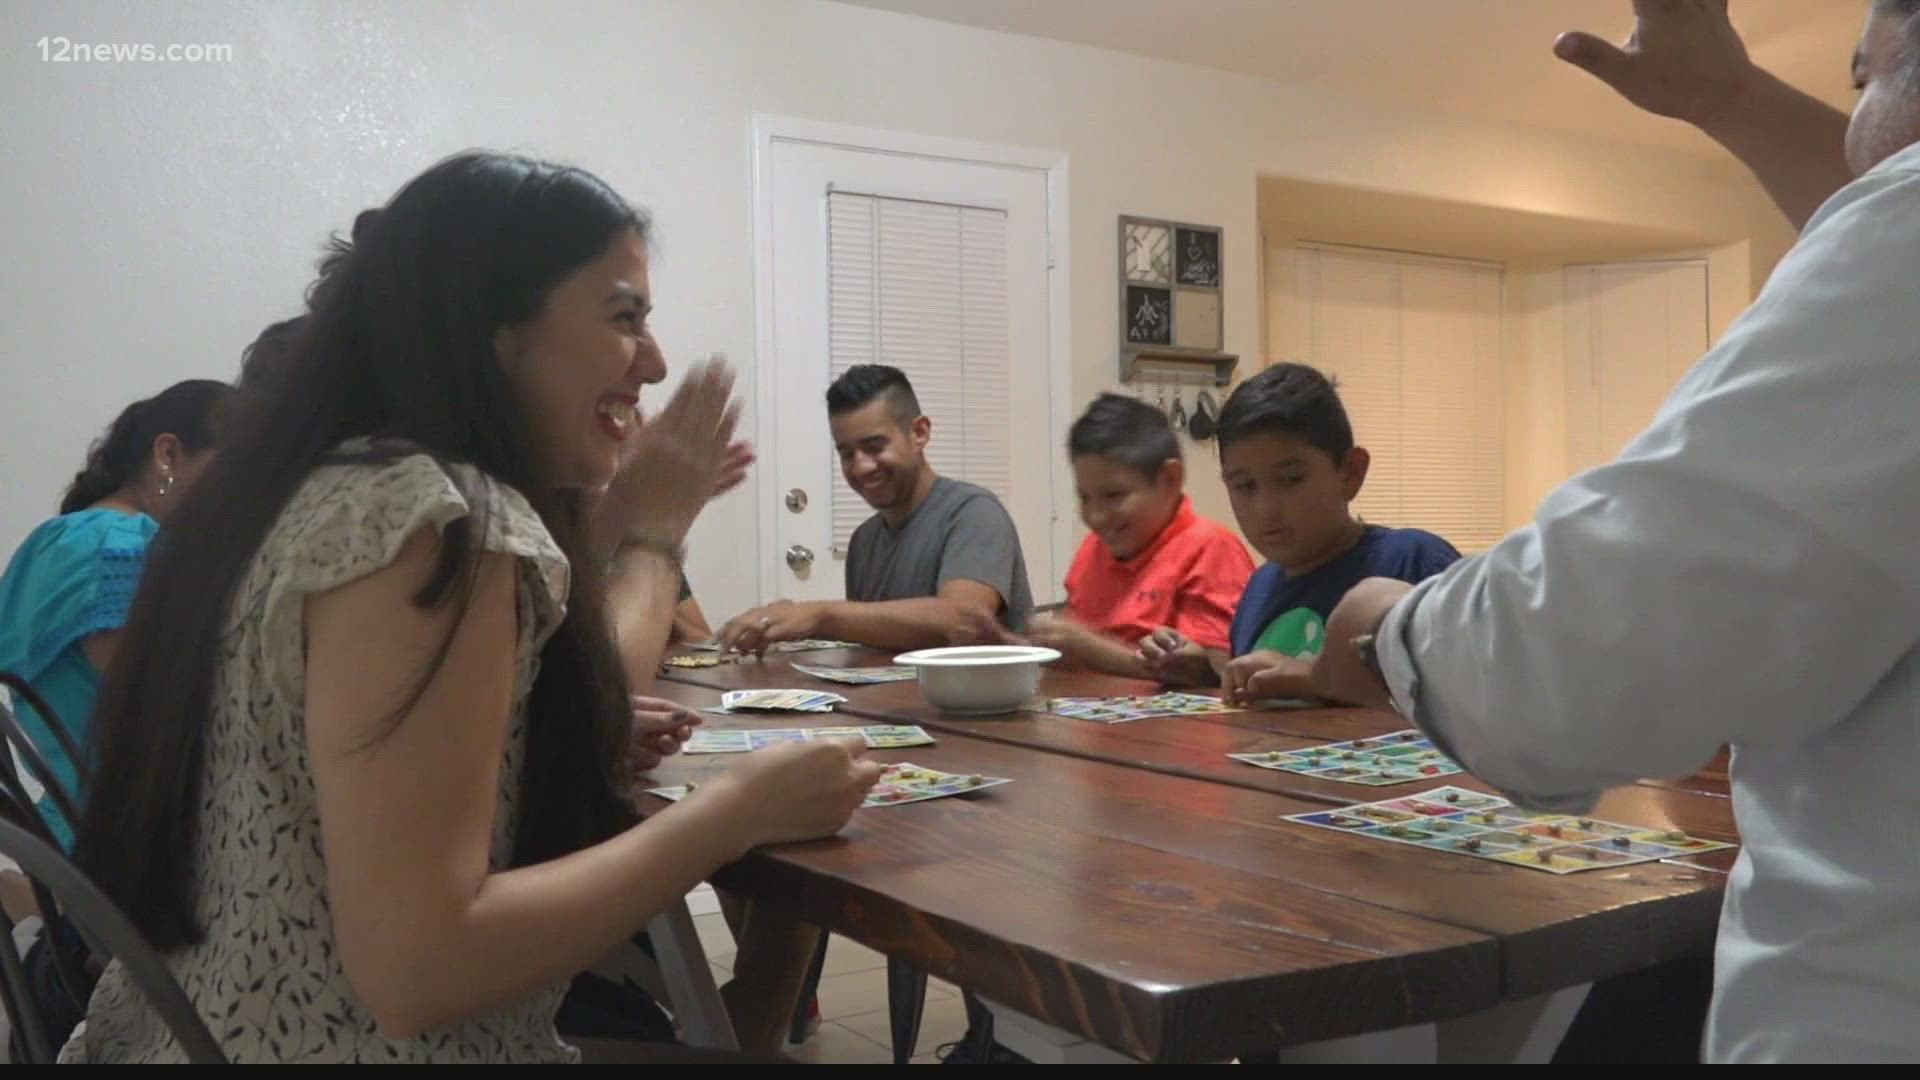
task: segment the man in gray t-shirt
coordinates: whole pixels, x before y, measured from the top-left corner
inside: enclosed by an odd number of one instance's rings
[[[976,485],[936,475],[924,458],[932,428],[904,374],[888,365],[861,365],[850,369],[830,386],[827,396],[831,428],[845,480],[877,513],[858,528],[850,540],[846,569],[846,602],[775,602],[739,615],[721,628],[720,641],[729,649],[754,653],[777,641],[810,638],[842,639],[882,648],[909,649],[950,644],[956,637],[970,639],[980,617],[996,617],[1013,632],[1024,631],[1034,606],[1016,526],[995,495]]]
[[[875,602],[937,595],[948,582],[976,582],[990,587],[1002,599],[1001,620],[1016,633],[1024,630],[1034,607],[1017,530],[1008,512],[993,493],[979,486],[945,477],[935,477],[928,493],[899,526],[892,525],[885,513],[877,513],[857,528],[850,539],[846,567],[846,593],[849,600]]]

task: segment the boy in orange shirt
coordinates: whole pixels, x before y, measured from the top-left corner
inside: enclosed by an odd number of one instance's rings
[[[1071,427],[1068,444],[1082,519],[1090,530],[1066,577],[1067,604],[1060,616],[1037,616],[1027,636],[1033,643],[1057,649],[1077,666],[1117,675],[1152,679],[1153,673],[1137,654],[1142,639],[1165,627],[1176,630],[1186,639],[1225,651],[1234,610],[1254,568],[1243,543],[1226,527],[1195,514],[1184,491],[1184,460],[1181,446],[1164,413],[1142,401],[1112,393],[1101,395]]]

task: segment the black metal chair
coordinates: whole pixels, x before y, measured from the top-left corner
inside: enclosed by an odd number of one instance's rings
[[[122,911],[69,860],[54,847],[8,819],[0,821],[0,852],[18,863],[27,877],[57,900],[59,908],[102,958],[117,959],[188,1057],[190,1064],[226,1064],[226,1057],[186,995],[158,955]],[[12,942],[11,922],[0,912],[0,923],[6,923],[6,942],[0,942],[0,976],[4,976],[6,1005],[10,1023],[29,1025],[21,1029],[24,1042],[39,1062],[51,1062],[59,1051],[40,1022],[39,1011],[21,959]]]
[[[46,797],[72,823],[78,823],[77,798],[54,772],[4,701],[0,701],[0,735],[7,745],[0,748],[0,815],[57,852],[61,845],[27,791],[16,767],[16,759],[33,772]],[[74,933],[62,932],[60,909],[53,894],[42,883],[27,875],[37,909],[45,922],[44,936],[60,991],[81,1008],[88,999],[94,982],[95,957]],[[85,763],[73,755],[73,744],[58,716],[33,689],[2,671],[0,677],[16,696],[32,705],[75,762],[77,770],[85,770]],[[44,1016],[32,1024],[16,1027],[15,1047],[49,1030]],[[29,1046],[25,1047],[31,1057],[37,1053]],[[7,932],[13,931],[9,916]]]
[[[16,769],[16,759],[30,770],[50,801],[71,824],[78,826],[80,803],[5,703],[0,701],[0,733],[13,753],[0,754],[0,852],[15,860],[28,880],[44,923],[43,934],[59,989],[83,1008],[98,974],[109,960],[119,958],[194,1063],[225,1063],[225,1057],[156,953],[122,912],[67,858]],[[24,961],[13,943],[11,918],[0,911],[7,939],[0,947],[0,972],[5,975],[7,1012],[17,1034],[12,1043],[35,1062],[52,1063],[61,1049],[48,1027]],[[32,686],[10,672],[0,672],[0,680],[18,700],[30,705],[68,757],[83,785],[89,775],[89,765],[61,718]]]
[[[88,762],[81,753],[73,736],[58,715],[32,685],[12,671],[0,670],[0,685],[4,685],[18,700],[25,700],[43,720],[70,759],[74,762],[79,775],[84,779],[88,776]]]
[[[33,742],[12,711],[0,701],[0,733],[33,773],[35,779],[45,790],[46,796],[72,826],[77,827],[79,819],[77,795],[52,770],[39,746]],[[83,788],[90,776],[89,764],[64,722],[32,685],[11,671],[0,671],[0,681],[14,696],[16,701],[23,701],[34,710],[74,767]],[[6,764],[10,771],[13,763],[10,757]]]

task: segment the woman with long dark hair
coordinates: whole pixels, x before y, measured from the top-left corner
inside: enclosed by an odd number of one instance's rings
[[[435,165],[360,223],[311,291],[308,312],[269,368],[243,376],[230,440],[156,553],[98,708],[98,787],[116,794],[89,807],[79,834],[80,862],[156,944],[233,1059],[249,1061],[568,1061],[578,1056],[554,1034],[554,1011],[569,981],[716,870],[758,845],[829,836],[845,824],[879,771],[845,742],[807,743],[756,754],[639,825],[627,802],[633,721],[628,679],[653,672],[677,596],[683,538],[734,459],[732,377],[718,366],[691,371],[666,407],[642,423],[638,395],[667,372],[649,329],[648,220],[588,173],[499,154],[469,152]],[[65,1056],[92,1061],[178,1060],[179,1050],[116,966],[107,969]]]
[[[116,653],[152,539],[213,456],[215,410],[232,388],[213,380],[189,380],[126,407],[91,448],[84,465],[65,492],[57,515],[38,526],[15,552],[0,580],[0,666],[34,687],[83,751],[90,743],[91,720],[101,676]],[[69,793],[82,798],[76,767],[30,702],[18,699],[13,706],[26,731]],[[71,847],[72,826],[49,799],[39,807],[56,839]]]

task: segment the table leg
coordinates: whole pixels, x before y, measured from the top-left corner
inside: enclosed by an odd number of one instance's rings
[[[1138,1064],[1137,1060],[1075,1034],[1050,1025],[1000,1004],[981,998],[981,1002],[993,1012],[993,1030],[995,1041],[1036,1064]]]
[[[1438,1025],[1438,1062],[1462,1064],[1549,1064],[1592,985],[1583,984],[1537,997],[1508,1002],[1487,1011]]]
[[[926,971],[902,960],[889,958],[887,968],[890,1023],[894,1064],[907,1065],[915,1052],[924,1009],[928,977]]]
[[[700,942],[691,913],[683,901],[677,903],[651,921],[648,930],[669,995],[671,1008],[683,1039],[693,1046],[724,1050],[739,1050],[739,1043]]]

